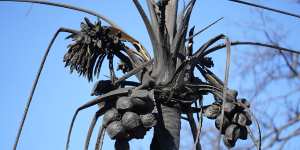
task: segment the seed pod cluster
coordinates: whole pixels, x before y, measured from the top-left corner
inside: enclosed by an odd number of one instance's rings
[[[222,105],[219,103],[215,103],[211,105],[204,107],[203,111],[205,116],[210,119],[215,119],[215,125],[218,130],[224,135],[223,138],[224,144],[228,147],[234,147],[237,140],[239,139],[246,140],[248,135],[247,126],[250,126],[252,123],[250,114],[245,110],[245,107],[250,107],[249,103],[244,99],[241,99],[234,102],[225,102],[223,107],[224,109],[224,115],[223,117],[221,113],[222,111]]]
[[[113,139],[120,140],[129,140],[134,138],[138,139],[142,139],[145,135],[147,131],[151,128],[156,125],[157,121],[156,116],[153,112],[154,106],[153,100],[151,99],[151,95],[149,91],[145,90],[132,90],[129,96],[123,97],[119,97],[116,102],[114,107],[107,111],[104,115],[102,123],[103,123],[103,126],[107,128],[108,135]]]

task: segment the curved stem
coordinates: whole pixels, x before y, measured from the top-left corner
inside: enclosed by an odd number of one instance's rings
[[[193,38],[197,36],[211,27],[223,19],[225,18],[223,17],[222,17],[217,20],[208,25],[196,33],[188,37],[185,41],[188,41]]]
[[[255,116],[251,110],[250,112],[250,109],[246,107],[243,107],[247,110],[245,111],[248,111],[254,120],[257,128],[258,130],[258,141],[255,140],[254,142],[255,146],[256,144],[257,150],[261,150],[262,139],[261,134],[261,128],[259,122]],[[252,130],[249,128],[248,126],[249,130]]]
[[[220,34],[215,37],[211,39],[200,47],[193,55],[193,57],[199,58],[197,57],[199,57],[204,54],[207,49],[208,48],[215,43],[225,37],[224,36],[223,34]],[[226,47],[225,43],[224,46],[225,47]]]
[[[13,150],[16,150],[18,145],[19,140],[21,135],[24,124],[28,113],[28,111],[30,107],[33,97],[36,88],[41,74],[45,64],[47,58],[51,48],[55,40],[60,32],[77,33],[78,31],[71,29],[63,28],[59,28],[61,29],[58,29],[52,38],[52,39],[49,44],[47,49],[46,50],[41,62],[39,68],[32,86],[31,91],[26,104],[22,119],[20,125],[18,129],[17,138],[16,136],[15,142],[13,148]]]
[[[200,146],[199,136],[197,139],[198,133],[197,126],[195,120],[193,116],[193,113],[189,112],[190,113],[187,113],[188,120],[191,130],[193,137],[194,142],[194,146],[193,150],[201,150],[201,144]]]
[[[196,140],[195,141],[200,143],[200,136],[202,128],[203,122],[203,103],[201,100],[200,105],[200,117],[198,121],[198,125],[197,132]],[[196,146],[197,146],[195,142],[194,145],[194,149],[192,150],[195,150]],[[201,146],[200,144],[200,149],[202,149]]]
[[[85,143],[84,150],[88,150],[89,145],[92,134],[94,130],[96,124],[101,113],[100,109],[99,111],[96,112],[93,118],[91,123],[90,124],[90,125],[86,139]]]
[[[224,81],[224,85],[222,99],[223,99],[222,104],[221,118],[220,131],[221,131],[223,126],[224,120],[224,114],[225,116],[224,111],[225,107],[224,105],[227,101],[226,97],[227,95],[227,91],[229,75],[230,61],[231,51],[231,47],[229,38],[225,37],[224,40],[225,38],[226,51],[227,49],[226,58],[225,74]],[[220,141],[218,143],[219,145],[218,146],[220,150]],[[219,136],[220,138],[221,136],[221,132],[220,133]]]
[[[114,83],[117,84],[123,81],[136,74],[147,66],[153,63],[154,60],[152,58],[150,61],[146,62],[139,66],[133,69],[129,72],[120,78]]]
[[[102,15],[97,13],[97,12],[90,10],[86,9],[71,5],[63,3],[57,2],[52,2],[41,0],[0,0],[0,1],[13,2],[23,2],[34,3],[47,5],[59,7],[70,9],[86,13],[97,17],[100,18],[105,21],[112,26],[116,28],[121,29],[121,28],[117,26],[114,22]]]
[[[300,54],[300,51],[292,50],[293,49],[284,48],[282,47],[269,44],[261,43],[257,42],[241,41],[233,41],[235,42],[231,42],[231,46],[244,45],[248,45],[259,46],[266,47],[282,51],[284,51],[292,53]],[[207,50],[203,53],[203,56],[207,55],[218,50],[226,47],[226,45],[225,44],[222,44],[218,45]]]
[[[260,8],[271,11],[282,14],[298,18],[300,19],[300,15],[295,14],[291,13],[276,9],[260,5],[247,2],[239,0],[228,0],[230,1],[238,3],[247,5],[255,7]]]
[[[103,142],[105,134],[106,128],[102,125],[99,130],[97,137],[96,145],[95,146],[95,150],[102,150]]]

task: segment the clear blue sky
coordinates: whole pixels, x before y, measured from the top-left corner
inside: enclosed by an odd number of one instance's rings
[[[82,13],[71,11],[66,9],[34,4],[0,2],[0,50],[1,54],[0,65],[0,120],[0,150],[6,150],[11,149],[13,144],[16,133],[32,83],[43,53],[55,31],[60,27],[65,27],[78,29],[81,21],[86,16],[93,20],[95,18]],[[61,34],[54,45],[47,61],[30,110],[29,115],[25,124],[19,147],[20,150],[46,150],[63,149],[65,144],[68,127],[75,109],[92,98],[90,94],[93,84],[75,74],[70,74],[64,67],[62,60],[67,45],[70,41],[64,40],[65,34]],[[200,29],[211,22],[221,17],[226,17],[223,21],[212,28],[196,39],[196,47],[198,47],[210,38],[220,33],[228,34],[231,39],[245,39],[243,32],[246,29],[237,29],[234,23],[246,21],[252,22],[255,19],[248,7],[220,0],[198,0],[192,18],[191,25],[196,25],[196,31]],[[112,19],[120,26],[150,49],[149,40],[142,22],[133,4],[130,0],[82,0],[72,1],[62,0],[59,2],[65,2],[69,3],[96,11]],[[71,149],[82,149],[90,121],[96,109],[95,107],[81,112],[77,119],[71,141]],[[262,4],[286,10],[300,14],[300,7],[292,3],[278,0],[270,0]],[[149,132],[148,135],[144,140],[134,140],[134,145],[133,150],[148,149],[151,139]],[[275,14],[284,25],[293,29],[300,25],[298,20]],[[216,72],[220,75],[223,71],[223,65],[225,60],[224,53],[220,52],[215,58],[216,62]],[[106,137],[104,149],[113,149],[113,142]],[[108,73],[104,70],[101,76],[102,80]],[[181,145],[188,145],[183,142],[190,142],[190,140],[183,140]],[[292,37],[292,41],[298,41],[300,40]],[[33,9],[26,15],[31,6]],[[94,139],[91,143],[91,148],[93,147]],[[298,28],[295,32],[300,33]],[[297,34],[291,34],[295,37]],[[94,133],[97,133],[97,127]],[[108,67],[103,65],[104,68]]]

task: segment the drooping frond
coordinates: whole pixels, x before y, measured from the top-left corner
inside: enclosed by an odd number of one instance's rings
[[[255,7],[267,10],[278,13],[290,16],[295,17],[300,19],[300,15],[291,13],[289,12],[284,11],[268,7],[252,3],[239,0],[229,0],[229,1],[238,3],[246,5]]]
[[[247,41],[234,41],[232,42],[231,43],[232,46],[244,45],[247,46],[245,45],[252,46],[250,45],[255,46],[259,46],[263,47],[270,48],[271,51],[272,49],[278,51],[285,51],[291,53],[300,54],[300,51],[278,46],[270,44],[257,42]],[[217,45],[211,48],[206,50],[203,54],[203,56],[205,56],[211,53],[226,47],[226,45],[224,44],[220,44],[218,45]]]
[[[16,150],[18,145],[19,141],[27,116],[35,91],[36,88],[40,78],[43,69],[49,53],[51,49],[51,48],[60,32],[72,33],[74,34],[78,33],[78,31],[71,29],[65,28],[61,28],[59,29],[58,29],[52,38],[52,39],[49,44],[45,52],[41,62],[37,73],[31,90],[27,101],[20,125],[18,129],[17,135],[15,141],[13,148],[13,150]]]
[[[0,0],[0,1],[15,2],[21,2],[34,3],[48,5],[53,6],[60,7],[68,9],[70,9],[86,13],[97,17],[105,21],[112,26],[117,28],[120,29],[122,29],[119,27],[112,21],[106,17],[94,11],[82,8],[68,4],[57,2],[52,2],[41,0]]]
[[[81,32],[78,34],[72,34],[66,38],[70,38],[75,42],[69,45],[69,49],[64,57],[65,66],[69,68],[71,72],[76,71],[81,75],[85,76],[90,81],[92,81],[94,75],[99,75],[101,68],[101,66],[105,58],[109,54],[113,54],[120,58],[120,59],[128,64],[130,69],[132,68],[131,63],[128,57],[120,51],[125,49],[125,46],[122,40],[120,40],[122,35],[119,31],[119,33],[111,32],[111,28],[106,26],[102,26],[100,20],[94,24],[90,22],[86,17],[84,22],[81,23]]]

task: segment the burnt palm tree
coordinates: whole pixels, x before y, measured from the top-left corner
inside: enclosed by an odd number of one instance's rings
[[[88,149],[90,139],[98,118],[103,115],[102,125],[97,138],[96,149],[101,149],[105,132],[115,141],[115,149],[129,149],[128,141],[135,138],[142,139],[149,129],[154,128],[154,133],[150,149],[155,150],[179,150],[181,120],[187,120],[190,125],[195,144],[194,149],[201,150],[199,139],[202,124],[203,116],[215,120],[215,124],[221,135],[226,146],[233,147],[238,139],[246,140],[248,135],[251,131],[249,127],[255,119],[249,109],[249,104],[245,98],[238,98],[238,92],[227,87],[230,62],[230,47],[236,45],[258,45],[295,53],[299,52],[273,45],[254,42],[231,42],[227,36],[220,34],[205,43],[194,52],[193,38],[223,18],[214,22],[206,28],[198,32],[194,32],[194,27],[190,28],[189,22],[196,0],[190,0],[179,13],[178,0],[147,0],[148,15],[138,0],[133,1],[147,29],[152,45],[153,54],[152,58],[143,45],[107,18],[92,11],[65,4],[35,0],[12,0],[18,2],[27,2],[51,5],[81,11],[98,17],[98,21],[94,23],[85,18],[81,25],[80,30],[61,28],[56,32],[47,49],[27,104],[14,147],[16,149],[25,119],[40,75],[51,46],[59,33],[64,32],[71,33],[67,38],[73,39],[64,57],[65,66],[72,72],[74,71],[92,81],[100,74],[102,64],[105,59],[109,62],[110,80],[98,80],[92,93],[96,98],[79,107],[75,112],[68,135],[66,149],[68,149],[73,126],[76,116],[82,110],[98,104],[99,109],[95,114],[87,134],[85,149]],[[227,48],[227,56],[225,77],[224,82],[210,70],[214,65],[212,58],[207,55],[223,48]],[[212,94],[215,100],[211,105],[203,106],[203,95]],[[123,76],[117,77],[113,63],[117,57],[120,62],[118,68],[124,72]],[[242,3],[290,15],[298,18],[300,16],[265,7],[243,2]],[[136,76],[139,81],[128,81],[130,76]],[[199,71],[203,78],[201,79],[194,74],[195,70]],[[254,142],[260,150],[260,141],[253,139]],[[215,45],[216,43],[223,40],[224,44]],[[107,26],[102,24],[101,20],[107,22]],[[195,118],[199,123],[197,127]],[[187,117],[183,118],[184,113]],[[236,2],[242,1],[230,0]]]

